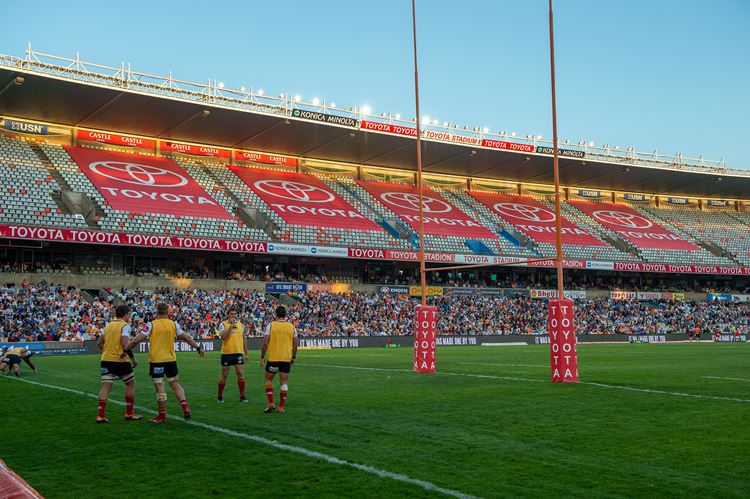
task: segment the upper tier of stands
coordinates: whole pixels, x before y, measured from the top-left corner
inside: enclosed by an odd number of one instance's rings
[[[228,214],[228,219],[148,213],[138,209],[138,201],[133,199],[133,210],[114,209],[62,146],[46,143],[30,142],[16,138],[0,137],[0,187],[4,191],[0,201],[0,224],[10,224],[226,239],[282,242],[333,247],[415,250],[419,248],[418,235],[412,227],[353,179],[345,176],[315,174],[316,178],[355,210],[383,230],[349,229],[288,223],[221,161],[213,158],[198,158],[177,154],[172,157]],[[696,247],[691,251],[662,249],[645,247],[623,237],[579,209],[572,203],[563,202],[562,215],[601,242],[601,246],[564,243],[565,258],[605,261],[638,261],[703,265],[750,265],[750,213],[739,212],[731,208],[699,210],[695,207],[656,207],[649,204],[628,205],[640,215]],[[456,208],[499,237],[474,239],[458,236],[425,235],[425,250],[432,252],[461,253],[479,253],[532,258],[555,256],[554,244],[539,241],[522,232],[461,188],[430,187]],[[66,193],[82,193],[94,210],[87,217],[73,213]],[[553,205],[548,199],[537,196],[541,204],[552,211]],[[141,156],[133,156],[134,162]]]

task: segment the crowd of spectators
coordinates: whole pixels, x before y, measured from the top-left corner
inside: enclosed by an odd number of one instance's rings
[[[164,301],[172,306],[171,314],[190,335],[205,339],[214,337],[228,307],[236,307],[249,336],[261,336],[278,303],[269,294],[246,290],[222,290],[218,291],[158,289],[154,291],[132,290],[104,293],[99,296],[85,295],[75,288],[51,285],[25,285],[0,288],[0,341],[81,341],[96,338],[111,316],[112,306],[125,302],[133,308],[132,321],[136,329],[154,317],[157,302]],[[750,303],[691,301],[642,301],[599,298],[576,300],[576,326],[579,334],[659,334],[682,333],[698,329],[707,334],[722,333],[748,333],[750,326]],[[355,292],[341,294],[316,292],[296,294],[287,314],[302,336],[408,335],[412,333],[414,321],[414,299],[404,295]],[[547,326],[547,301],[523,296],[474,295],[468,296],[450,294],[430,298],[430,303],[438,307],[438,334],[466,335],[545,334]]]

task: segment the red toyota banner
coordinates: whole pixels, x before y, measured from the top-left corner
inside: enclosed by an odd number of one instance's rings
[[[283,156],[249,152],[247,151],[236,151],[235,156],[235,160],[240,161],[246,161],[258,163],[278,165],[293,167],[296,167],[298,163],[297,159],[289,157]]]
[[[312,175],[268,170],[231,165],[227,167],[232,171],[275,212],[286,222],[293,225],[316,227],[327,227],[362,230],[383,231],[381,227],[361,214],[318,178]]]
[[[569,203],[605,227],[613,231],[636,246],[642,248],[651,248],[673,250],[696,251],[700,249],[678,235],[674,234],[655,222],[641,215],[632,208],[623,204],[596,203],[584,201],[570,200]]]
[[[525,144],[502,141],[487,139],[483,139],[481,145],[484,147],[513,151],[524,152],[529,152],[529,153],[534,151],[534,146],[529,144]]]
[[[165,141],[160,141],[160,148],[162,152],[178,152],[186,154],[201,156],[207,156],[221,158],[230,158],[230,150],[216,147],[192,145],[188,144]]]
[[[106,132],[83,130],[77,130],[77,139],[80,141],[87,141],[111,144],[121,146],[152,149],[155,147],[156,141],[152,139],[148,139],[112,133]]]
[[[230,219],[229,213],[194,180],[189,175],[185,169],[170,159],[67,146],[65,148],[83,172],[95,186],[113,209],[137,213],[149,213],[206,218],[215,218]]]
[[[525,196],[510,196],[505,194],[495,193],[477,192],[471,191],[470,195],[503,219],[516,227],[532,239],[538,242],[555,244],[556,240],[556,217],[554,212],[544,206],[534,198]],[[562,240],[563,244],[574,244],[588,246],[603,246],[604,244],[589,233],[562,217],[561,224]]]
[[[434,373],[436,370],[436,339],[437,317],[437,307],[433,306],[417,305],[415,312],[415,326],[416,326],[414,338],[414,372],[423,373]]]
[[[44,227],[0,225],[0,238],[95,244],[100,245],[131,246],[149,248],[169,248],[248,253],[267,253],[268,248],[265,242],[223,239],[213,239],[183,236],[174,236],[101,231],[95,230],[64,229]]]
[[[488,229],[473,220],[463,212],[447,202],[441,195],[424,186],[423,196],[424,230],[426,234],[461,237],[467,239],[497,239],[497,236]],[[416,231],[420,229],[419,210],[419,198],[417,188],[409,185],[361,181],[356,182]]]
[[[572,299],[549,300],[548,309],[548,327],[550,339],[551,369],[552,383],[577,383],[579,378],[574,320],[574,303]]]
[[[376,131],[408,136],[416,137],[417,133],[415,127],[409,127],[393,124],[369,121],[361,121],[360,124],[361,129],[366,130]]]

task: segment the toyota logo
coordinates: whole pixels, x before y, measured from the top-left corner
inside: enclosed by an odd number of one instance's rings
[[[496,212],[509,217],[534,222],[539,222],[543,223],[548,222],[553,222],[555,219],[555,214],[547,209],[540,207],[531,206],[523,204],[508,202],[503,202],[494,204],[493,208]]]
[[[188,184],[188,179],[178,173],[158,167],[154,166],[115,161],[101,161],[89,164],[89,169],[97,174],[110,179],[130,184],[155,187],[180,187]]]
[[[380,195],[382,200],[388,203],[401,208],[413,211],[419,211],[419,194],[396,192],[387,192]],[[427,196],[423,196],[422,211],[428,213],[444,213],[452,211],[452,207],[443,201]]]
[[[280,198],[295,201],[299,201],[315,203],[326,203],[334,200],[334,195],[330,192],[318,187],[298,182],[281,180],[262,180],[254,183],[255,188],[269,195]]]
[[[612,210],[602,210],[593,212],[593,217],[604,224],[611,224],[634,229],[646,229],[652,227],[653,223],[649,220],[641,216],[634,214]]]

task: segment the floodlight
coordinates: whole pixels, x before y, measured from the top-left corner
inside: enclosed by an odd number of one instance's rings
[[[264,95],[264,91],[263,89],[259,89],[257,92],[257,94],[261,96]]]
[[[300,95],[298,94],[294,96],[294,101],[296,102],[300,102],[302,99]]]
[[[335,102],[331,102],[329,105],[330,108],[336,108],[336,106]]]
[[[483,130],[484,133],[488,133],[489,132],[489,128],[488,127],[484,127]]]
[[[369,115],[371,111],[371,109],[368,105],[364,105],[363,107],[362,105],[361,112],[362,114]]]
[[[319,98],[315,97],[312,100],[312,104],[316,106],[317,106],[321,103],[320,102]]]

